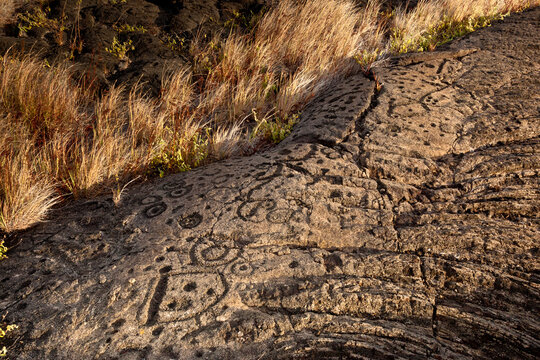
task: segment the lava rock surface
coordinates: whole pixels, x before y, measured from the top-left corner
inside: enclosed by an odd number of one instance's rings
[[[540,288],[538,251],[540,242],[540,115],[539,111],[540,67],[540,8],[514,15],[452,43],[438,51],[395,58],[375,74],[383,89],[362,75],[350,77],[313,101],[289,137],[272,150],[249,157],[232,159],[134,187],[117,209],[108,198],[69,205],[56,211],[50,221],[20,235],[19,243],[0,264],[0,313],[8,313],[7,320],[20,326],[14,355],[20,359],[255,359],[354,358],[535,359],[540,351]]]

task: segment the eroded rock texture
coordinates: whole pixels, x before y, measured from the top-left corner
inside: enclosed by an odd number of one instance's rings
[[[373,82],[360,75],[351,77],[314,102],[303,115],[292,136],[270,151],[247,158],[233,159],[131,189],[120,209],[105,199],[60,209],[51,222],[25,233],[6,261],[1,262],[0,309],[21,326],[17,352],[19,359],[142,359],[439,358],[508,358],[533,359],[540,352],[539,283],[538,277],[540,133],[539,94],[540,85],[539,8],[517,15],[453,43],[443,51],[397,59],[376,74],[384,86],[378,93]]]

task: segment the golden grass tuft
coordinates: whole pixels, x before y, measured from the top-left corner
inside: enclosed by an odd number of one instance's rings
[[[458,0],[421,0],[413,10],[397,9],[391,27],[391,40],[389,46],[393,52],[421,51],[432,50],[437,46],[454,38],[473,31],[481,27],[487,26],[494,20],[499,19],[511,12],[521,11],[528,7],[540,5],[540,0],[478,0],[474,1]]]
[[[276,3],[248,33],[235,29],[227,34],[217,34],[209,39],[201,37],[191,43],[192,66],[174,70],[164,77],[159,98],[149,98],[136,86],[130,90],[115,86],[99,97],[74,77],[71,69],[64,65],[47,66],[35,58],[5,55],[0,62],[0,229],[7,232],[23,229],[45,219],[48,211],[62,196],[87,197],[113,190],[113,200],[119,205],[124,188],[120,185],[146,175],[188,170],[209,162],[253,151],[262,138],[276,143],[289,133],[304,105],[320,91],[346,76],[362,69],[367,72],[372,64],[392,52],[428,50],[447,40],[483,25],[503,14],[540,4],[540,0],[423,0],[412,10],[397,9],[392,15],[381,13],[379,1],[370,0],[364,8],[357,8],[353,0],[283,0]],[[15,1],[3,1],[0,7],[0,26],[13,15]]]

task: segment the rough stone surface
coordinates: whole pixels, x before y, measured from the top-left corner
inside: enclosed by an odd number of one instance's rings
[[[540,7],[508,18],[449,45],[443,51],[392,62],[376,74],[384,87],[377,93],[373,82],[360,75],[351,77],[314,102],[303,115],[293,134],[276,148],[251,157],[229,160],[131,189],[118,209],[107,198],[59,209],[51,221],[21,235],[20,242],[0,265],[0,312],[21,326],[15,355],[20,359],[142,359],[437,358],[535,359],[540,351],[539,211],[540,131],[539,95],[540,83]]]

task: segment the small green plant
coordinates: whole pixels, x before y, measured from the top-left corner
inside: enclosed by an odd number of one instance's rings
[[[298,122],[299,114],[286,115],[282,118],[278,117],[275,117],[271,120],[266,119],[259,120],[254,109],[253,111],[253,115],[257,124],[253,130],[251,134],[251,138],[260,137],[264,139],[272,142],[276,144],[284,140],[291,132],[294,125]]]
[[[63,39],[62,34],[66,29],[64,24],[66,20],[66,16],[64,15],[59,19],[49,19],[50,11],[51,11],[49,7],[44,8],[36,7],[32,11],[28,11],[23,14],[18,14],[19,23],[18,24],[19,34],[22,35],[35,28],[42,28],[54,32],[56,36],[56,40],[59,45],[63,45]]]
[[[165,45],[170,49],[173,51],[178,52],[182,51],[186,48],[187,42],[185,37],[180,37],[178,34],[175,33],[171,34],[166,34],[160,39],[164,45]]]
[[[216,41],[212,40],[207,43],[205,51],[195,57],[193,69],[193,72],[197,78],[198,77],[202,78],[209,77],[213,73],[217,66],[224,58],[223,45],[220,41]]]
[[[174,142],[165,147],[161,153],[152,160],[150,168],[150,172],[156,174],[162,177],[169,173],[181,172],[188,171],[202,165],[209,155],[209,140],[211,137],[211,129],[207,127],[195,133],[188,141]]]
[[[372,64],[382,55],[382,51],[380,49],[376,49],[374,50],[363,50],[362,52],[355,55],[354,58],[356,61],[361,67],[363,72],[366,73],[370,71],[371,69]]]
[[[7,258],[7,257],[6,253],[8,249],[7,248],[4,244],[4,240],[1,240],[0,243],[0,260]],[[4,223],[3,222],[0,214],[0,224]]]
[[[0,343],[4,341],[2,340],[11,332],[18,328],[18,326],[14,324],[5,324],[4,322],[5,318],[5,314],[2,319],[2,323],[0,323]],[[0,357],[6,357],[8,354],[8,350],[6,346],[0,344]]]
[[[224,27],[230,29],[242,29],[248,31],[253,30],[262,17],[268,9],[267,7],[263,7],[256,11],[252,9],[244,9],[240,11],[236,10],[232,11],[232,16],[226,21],[223,24]]]
[[[116,25],[113,25],[113,29],[119,33],[146,33],[147,29],[142,25],[139,26],[126,24],[118,25],[114,24]]]
[[[132,50],[136,50],[131,39],[123,42],[120,42],[115,36],[111,45],[111,47],[104,48],[107,52],[120,59],[123,60],[127,58],[127,53]]]
[[[127,0],[110,0],[110,3],[113,5],[122,4],[127,3]]]

